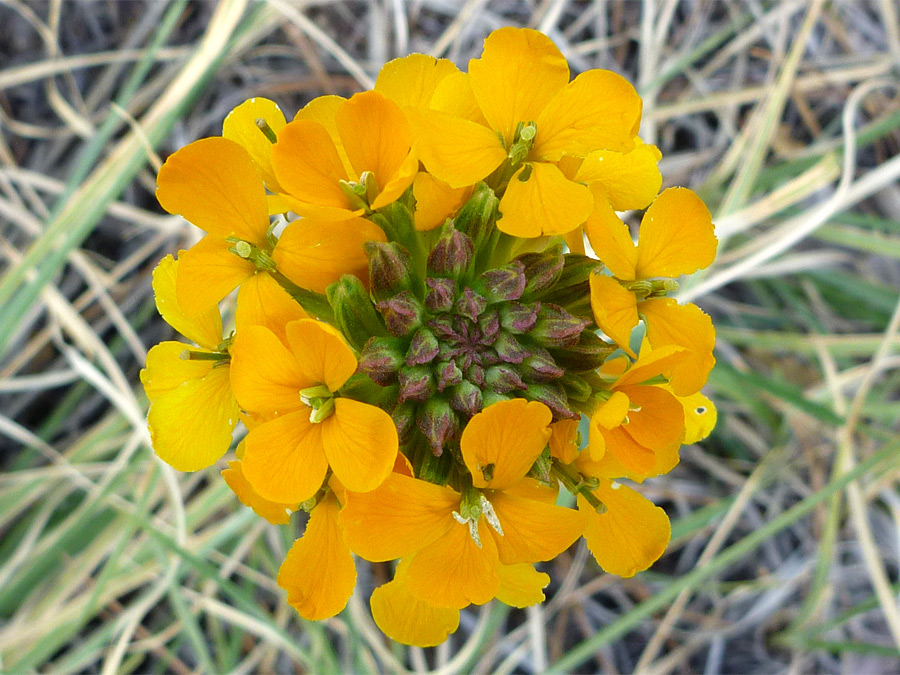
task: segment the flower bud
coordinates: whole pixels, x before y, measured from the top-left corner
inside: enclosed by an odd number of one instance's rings
[[[471,261],[474,253],[474,246],[472,240],[466,235],[451,227],[446,227],[428,257],[427,265],[429,273],[437,276],[448,277],[456,279],[467,268]]]
[[[426,366],[405,366],[399,370],[398,379],[400,386],[398,398],[398,402],[402,403],[409,401],[425,402],[434,395],[436,389],[431,369]]]
[[[502,394],[491,390],[486,390],[483,395],[483,407],[486,408],[494,404],[499,402],[511,400],[513,397],[506,394]]]
[[[441,397],[434,397],[429,399],[419,411],[417,418],[418,427],[430,444],[433,454],[437,456],[442,455],[444,443],[452,439],[458,431],[458,418],[446,400]]]
[[[552,459],[549,448],[545,448],[536,460],[527,475],[540,481],[546,484],[551,484],[551,475]]]
[[[589,383],[574,373],[566,373],[559,381],[563,386],[566,392],[568,399],[573,401],[584,402],[588,400],[593,392]]]
[[[453,279],[445,278],[429,278],[425,279],[426,288],[425,301],[425,306],[430,310],[436,312],[444,312],[448,311],[452,308],[456,294],[456,284]]]
[[[367,291],[359,279],[352,275],[343,275],[340,280],[329,285],[325,293],[334,313],[335,324],[355,349],[360,350],[370,337],[387,335],[384,323],[376,311]]]
[[[546,347],[568,347],[577,343],[582,330],[589,324],[589,320],[571,315],[560,307],[549,303],[542,306],[534,326],[529,333],[531,337]]]
[[[516,390],[523,390],[529,388],[521,378],[518,372],[510,366],[501,364],[489,367],[485,372],[485,386],[491,390],[500,393],[507,393]]]
[[[359,370],[367,375],[375,382],[381,386],[388,386],[397,380],[397,373],[404,364],[404,357],[405,341],[397,338],[372,337],[365,344],[359,356],[358,363]]]
[[[523,334],[528,332],[535,326],[540,308],[540,302],[533,305],[527,305],[517,302],[509,302],[503,304],[500,308],[499,313],[501,326],[506,330],[514,334]]]
[[[476,283],[479,290],[490,302],[517,300],[522,296],[527,284],[527,280],[524,273],[525,267],[519,260],[515,260],[503,267],[486,271],[481,275]]]
[[[555,362],[568,371],[582,372],[593,371],[600,367],[616,348],[616,346],[605,342],[592,331],[585,330],[580,334],[578,342],[563,349],[551,351]]]
[[[572,411],[568,404],[568,400],[565,391],[562,386],[556,383],[541,383],[537,384],[530,384],[523,394],[525,398],[543,403],[552,411],[554,420],[565,419],[578,419],[579,415]]]
[[[496,309],[486,309],[479,317],[477,322],[479,330],[481,333],[481,339],[485,344],[489,344],[496,339],[500,331],[499,314]]]
[[[501,360],[507,363],[513,363],[518,364],[523,362],[528,353],[519,343],[511,333],[500,330],[493,344],[493,348]]]
[[[526,253],[517,257],[517,260],[523,264],[524,272],[527,282],[524,295],[530,298],[552,288],[561,275],[564,267],[564,258],[561,244],[539,252]]]
[[[542,348],[538,347],[532,349],[519,367],[519,371],[528,382],[548,382],[556,379],[562,376],[566,371],[558,365],[548,351]]]
[[[482,387],[485,381],[484,379],[485,375],[484,370],[480,365],[474,363],[467,366],[465,370],[465,379],[477,386]]]
[[[487,305],[487,301],[481,296],[477,294],[470,288],[466,287],[462,295],[457,300],[455,307],[457,313],[473,321],[477,321],[479,316],[485,309]]]
[[[409,349],[406,354],[406,365],[412,366],[425,364],[430,362],[437,356],[439,349],[438,342],[433,333],[426,328],[418,328],[410,343]]]
[[[397,429],[399,443],[401,446],[407,444],[411,439],[416,427],[416,404],[412,401],[408,401],[396,406],[391,416]]]
[[[435,367],[437,382],[437,388],[438,392],[442,392],[447,388],[462,382],[463,378],[463,374],[455,362],[451,361],[444,361]]]
[[[363,246],[369,262],[369,270],[372,293],[377,300],[381,300],[403,291],[409,290],[413,288],[411,258],[409,252],[402,246],[396,242],[385,242],[367,241]]]
[[[452,388],[449,402],[452,408],[470,417],[481,411],[483,398],[482,391],[468,380],[464,380]]]
[[[476,251],[482,250],[484,245],[493,233],[499,200],[493,190],[485,182],[481,182],[476,185],[470,198],[461,208],[454,220],[455,229],[468,235],[473,242]]]
[[[409,291],[404,291],[394,296],[376,303],[376,307],[383,317],[388,331],[395,336],[402,337],[408,336],[416,329],[421,326],[424,310],[417,298]]]

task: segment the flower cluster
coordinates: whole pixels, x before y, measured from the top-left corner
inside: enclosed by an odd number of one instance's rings
[[[374,620],[389,637],[406,644],[437,645],[457,628],[460,609],[496,599],[518,608],[541,602],[549,576],[534,569],[583,537],[601,568],[628,577],[654,563],[666,547],[671,530],[665,512],[627,485],[672,470],[681,445],[705,438],[715,423],[715,409],[700,391],[713,364],[714,326],[701,310],[668,297],[678,278],[711,264],[717,248],[710,214],[687,188],[660,190],[659,151],[637,138],[642,102],[631,85],[613,72],[592,69],[572,79],[564,57],[547,37],[536,31],[506,28],[493,32],[466,74],[450,62],[416,54],[386,64],[372,92],[316,98],[289,122],[271,100],[251,99],[229,113],[221,137],[198,140],[170,156],[157,177],[160,204],[207,232],[194,247],[163,259],[152,276],[158,310],[192,344],[165,341],[152,349],[141,377],[150,401],[149,424],[157,454],[179,471],[209,468],[229,450],[239,420],[248,431],[222,475],[240,500],[272,523],[287,524],[298,509],[309,513],[304,534],[291,548],[277,578],[291,605],[306,619],[325,619],[343,610],[357,582],[354,557],[388,563],[392,578],[370,596]],[[237,287],[234,329],[224,334],[218,304]],[[636,244],[617,212],[646,208]]]

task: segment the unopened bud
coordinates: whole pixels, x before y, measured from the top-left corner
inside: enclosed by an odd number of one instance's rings
[[[468,380],[464,380],[452,388],[449,402],[452,408],[470,417],[481,411],[483,398],[482,391]]]
[[[489,367],[485,372],[485,386],[494,391],[500,393],[507,393],[516,390],[524,390],[529,387],[521,378],[518,372],[510,366],[501,364]]]
[[[517,364],[522,363],[529,354],[519,343],[512,334],[506,331],[500,331],[497,336],[493,344],[493,348],[501,360],[507,363],[513,363]]]
[[[552,459],[549,448],[545,448],[536,460],[527,475],[547,484],[551,483],[551,475]]]
[[[439,344],[433,333],[424,327],[417,330],[410,343],[409,349],[406,354],[406,365],[412,366],[417,365],[422,365],[430,362],[437,356],[439,349]]]
[[[452,308],[456,294],[456,284],[453,279],[445,278],[426,278],[425,305],[429,310],[436,312],[444,312],[448,311]]]
[[[527,280],[524,296],[530,298],[552,288],[563,272],[564,264],[564,257],[562,251],[562,246],[553,246],[543,251],[522,254],[516,259],[524,265],[524,273]]]
[[[477,364],[472,363],[465,370],[465,379],[477,386],[482,387],[485,381],[485,377],[484,368]]]
[[[436,276],[456,278],[470,265],[474,252],[474,246],[472,240],[465,234],[451,227],[445,227],[440,238],[434,246],[428,257],[427,265],[429,273]]]
[[[485,309],[487,305],[485,298],[475,293],[472,289],[467,287],[457,301],[455,307],[457,313],[469,319],[474,322],[477,321],[480,315]]]
[[[536,324],[540,307],[540,303],[536,303],[532,305],[528,305],[517,302],[510,302],[502,304],[499,311],[500,319],[500,323],[503,328],[513,334],[521,334],[528,333]]]
[[[405,341],[398,338],[373,337],[366,342],[360,354],[358,361],[358,369],[367,375],[375,382],[381,386],[388,386],[397,381],[397,373],[404,364],[404,357]]]
[[[397,242],[382,242],[373,241],[364,243],[363,247],[369,262],[370,283],[373,295],[376,299],[381,300],[413,287],[411,258],[409,252]]]
[[[451,361],[444,361],[435,367],[437,388],[438,392],[442,392],[447,388],[461,383],[464,375],[455,362]]]
[[[404,337],[409,335],[422,324],[424,310],[416,297],[409,291],[404,291],[394,296],[376,303],[376,307],[383,317],[388,331],[395,336]]]
[[[371,336],[387,335],[384,323],[375,308],[366,289],[358,278],[352,275],[343,275],[340,280],[328,286],[326,296],[334,312],[335,324],[355,349],[359,350]]]
[[[542,306],[538,315],[537,320],[529,334],[534,339],[546,347],[568,347],[577,343],[582,330],[589,324],[589,320],[579,317],[573,316],[560,307],[552,304],[547,303]]]
[[[483,245],[491,236],[498,211],[499,200],[493,190],[485,182],[481,182],[476,185],[470,198],[461,208],[454,220],[455,229],[468,235],[473,242],[476,251],[482,249]]]
[[[481,275],[476,283],[479,289],[489,302],[516,300],[520,298],[525,290],[527,283],[524,271],[526,267],[519,260],[515,260],[503,267],[486,271]]]
[[[431,369],[425,366],[405,366],[398,372],[398,379],[400,386],[398,400],[401,403],[409,401],[425,402],[434,395],[436,389]]]
[[[573,373],[568,373],[558,381],[563,385],[568,399],[581,402],[587,401],[593,393],[591,386],[584,379]]]
[[[578,419],[579,415],[572,411],[568,404],[568,400],[564,388],[560,385],[556,383],[541,383],[539,384],[530,384],[528,388],[523,394],[525,398],[545,404],[552,411],[554,420],[565,419]]]
[[[416,403],[412,401],[408,401],[397,405],[391,415],[397,430],[399,443],[401,446],[407,444],[411,439],[416,427]]]
[[[548,351],[542,348],[533,348],[523,362],[519,368],[520,374],[530,382],[549,382],[562,376],[566,371],[558,365]]]
[[[478,319],[478,326],[482,340],[486,345],[496,339],[500,331],[499,312],[495,309],[489,308],[482,312]]]
[[[442,454],[445,443],[453,438],[458,433],[458,420],[456,414],[452,409],[447,401],[441,397],[435,397],[428,400],[419,411],[417,418],[418,427],[430,444],[433,454],[438,456]]]
[[[576,344],[552,352],[554,361],[568,371],[581,372],[593,371],[601,366],[617,347],[604,341],[592,331],[582,331]]]

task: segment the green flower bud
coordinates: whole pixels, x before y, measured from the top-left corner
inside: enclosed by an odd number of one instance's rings
[[[335,324],[355,349],[360,350],[371,336],[384,336],[388,334],[383,321],[377,312],[366,289],[358,278],[352,275],[343,275],[340,280],[329,285],[326,291],[326,297],[334,312]]]

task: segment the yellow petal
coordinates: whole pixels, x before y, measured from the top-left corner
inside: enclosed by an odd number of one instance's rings
[[[522,608],[543,602],[545,598],[543,590],[550,582],[549,575],[536,571],[531,564],[521,563],[512,565],[499,565],[498,574],[500,583],[498,592],[496,597],[503,603],[513,607]]]
[[[492,32],[485,41],[484,51],[481,57],[470,61],[468,70],[472,89],[481,109],[491,128],[500,131],[508,145],[512,142],[518,122],[537,121],[542,110],[569,81],[569,69],[564,57],[548,37],[536,30],[505,27]]]
[[[316,121],[300,119],[289,123],[283,128],[273,149],[273,165],[276,176],[283,189],[294,198],[312,205],[328,207],[352,213],[349,200],[340,187],[339,181],[349,179],[343,163],[326,128]]]
[[[272,168],[272,143],[259,126],[256,120],[264,120],[270,129],[277,135],[286,123],[284,115],[276,103],[266,98],[256,97],[248,100],[233,109],[224,119],[222,136],[237,143],[248,152],[260,177],[272,192],[279,192],[280,188]]]
[[[290,280],[299,286],[323,294],[328,286],[346,273],[368,280],[368,260],[362,245],[369,241],[387,241],[384,232],[372,222],[362,217],[338,222],[324,223],[309,219],[298,220],[286,226],[273,252],[273,257],[280,271]]]
[[[225,481],[235,494],[242,504],[249,507],[257,514],[273,524],[288,524],[290,520],[290,514],[298,509],[298,503],[288,504],[274,502],[264,499],[255,492],[243,473],[240,460],[229,461],[229,467],[221,472]]]
[[[673,394],[660,387],[654,386],[633,386],[621,388],[630,400],[631,410],[627,411],[627,422],[624,428],[636,442],[655,451],[680,445],[684,435],[684,413],[680,404]]]
[[[595,254],[609,269],[615,277],[624,280],[635,280],[635,267],[638,253],[626,224],[620,220],[610,204],[603,186],[599,183],[593,183],[590,188],[593,195],[594,203],[593,209],[584,226],[584,231]]]
[[[222,326],[221,317],[217,307],[195,316],[189,316],[184,313],[179,305],[176,293],[176,281],[178,264],[171,255],[166,255],[153,271],[152,282],[157,308],[161,316],[177,331],[200,346],[214,350],[222,340]]]
[[[660,194],[646,212],[640,225],[636,271],[637,278],[673,277],[694,272],[711,264],[715,258],[717,243],[709,211],[697,195],[687,188],[669,188]]]
[[[431,174],[455,188],[471,186],[487,176],[502,163],[507,156],[495,132],[483,125],[434,110],[420,110],[408,109],[407,114],[412,129],[416,149],[421,160]]]
[[[621,425],[624,421],[629,412],[629,408],[630,402],[628,397],[620,391],[614,391],[609,399],[598,406],[593,413],[591,423],[608,430]]]
[[[362,558],[374,562],[379,562],[401,558],[418,550],[445,534],[454,522],[450,514],[459,508],[460,494],[450,489],[393,472],[376,490],[365,493],[347,493],[347,501],[341,513],[341,523],[351,549]]]
[[[303,536],[295,541],[279,571],[277,579],[278,585],[288,591],[287,601],[305,620],[321,620],[334,616],[343,610],[353,592],[357,576],[353,558],[338,524],[339,508],[333,492],[313,508]]]
[[[459,118],[475,122],[485,127],[489,126],[476,100],[471,86],[471,82],[467,73],[457,72],[448,75],[437,85],[430,103],[430,108]]]
[[[209,467],[224,455],[232,442],[232,432],[238,420],[238,407],[231,393],[228,367],[212,368],[203,378],[185,381],[181,386],[156,396],[150,406],[148,421],[154,450],[161,459],[179,471],[195,471]]]
[[[334,145],[345,171],[349,176],[353,171],[337,129],[336,118],[337,111],[347,99],[336,95],[326,95],[317,97],[296,113],[294,120],[307,120],[317,122],[325,128]]]
[[[314,496],[321,487],[327,471],[328,465],[322,446],[322,425],[310,422],[308,411],[304,409],[275,418],[253,429],[246,437],[242,467],[243,472],[255,492],[265,499],[280,503],[300,503]]]
[[[503,531],[503,535],[491,530],[497,545],[500,560],[503,564],[528,563],[551,560],[566,549],[580,537],[584,527],[583,516],[574,510],[539,501],[527,499],[499,491],[489,497]]]
[[[160,170],[157,180],[157,199],[167,212],[180,215],[204,231],[222,238],[233,236],[255,243],[264,241],[269,222],[264,185],[248,152],[235,142],[221,137],[198,140],[178,150],[168,158]]]
[[[292,204],[289,196],[282,194],[267,194],[266,196],[268,212],[271,215],[277,215],[284,214],[291,210]]]
[[[642,344],[637,360],[624,372],[616,373],[618,377],[615,386],[620,387],[644,383],[662,376],[670,380],[676,367],[689,357],[685,348],[678,345],[665,345],[653,350],[645,338]],[[604,374],[607,374],[606,369],[604,363]]]
[[[632,357],[636,356],[630,345],[631,331],[639,324],[638,307],[634,293],[626,289],[614,278],[600,274],[591,274],[589,281],[591,293],[591,304],[594,317],[598,327],[628,354]]]
[[[537,135],[531,156],[546,161],[556,161],[564,154],[582,156],[599,149],[627,152],[632,149],[634,137],[640,122],[642,104],[640,98],[632,85],[620,75],[606,70],[593,69],[580,74],[552,99],[535,119],[537,127]]]
[[[300,305],[269,273],[257,273],[242,284],[238,294],[235,319],[236,331],[240,332],[247,327],[257,325],[266,327],[274,333],[282,342],[286,341],[285,327],[288,322],[309,317]]]
[[[647,328],[647,336],[654,349],[669,345],[678,345],[688,350],[689,354],[674,367],[670,384],[677,395],[684,396],[695,393],[702,388],[715,362],[713,351],[715,340],[715,331],[710,317],[693,304],[680,305],[672,298],[654,298],[640,303],[639,310],[644,317]]]
[[[324,451],[335,474],[347,490],[355,492],[368,492],[379,486],[392,471],[398,450],[398,437],[396,427],[390,415],[378,407],[347,398],[336,398],[334,415],[321,422]]]
[[[316,384],[324,384],[333,392],[337,391],[356,370],[357,361],[352,351],[338,331],[330,325],[311,319],[303,319],[289,323],[286,328],[288,342],[300,367],[309,386]]]
[[[392,60],[384,65],[378,75],[374,90],[392,100],[402,107],[427,108],[438,84],[449,75],[460,71],[449,59],[439,59],[423,54],[411,54],[408,56]]]
[[[266,414],[277,414],[296,410],[303,406],[299,396],[300,390],[319,383],[310,379],[299,366],[291,353],[272,331],[262,326],[248,326],[236,334],[230,352],[232,359],[231,369],[232,385],[236,397],[244,410]]]
[[[593,208],[593,198],[589,188],[568,180],[556,166],[541,161],[522,167],[512,178],[500,202],[499,209],[502,215],[496,226],[502,231],[510,235],[526,238],[566,233],[586,222]]]
[[[696,443],[709,436],[717,423],[717,410],[712,401],[701,393],[697,393],[690,396],[677,398],[683,407],[685,419],[685,435],[683,443],[688,444]]]
[[[550,425],[552,434],[549,443],[551,455],[559,460],[564,464],[569,464],[573,462],[578,455],[578,446],[576,442],[579,424],[579,420],[561,420]]]
[[[471,473],[474,487],[502,490],[522,479],[546,446],[551,436],[549,425],[553,416],[546,405],[519,398],[493,404],[474,416],[465,427],[460,441],[464,462]]]
[[[416,176],[413,183],[413,193],[416,202],[415,219],[415,226],[417,230],[422,231],[430,230],[440,226],[449,218],[453,217],[462,205],[466,202],[472,191],[471,187],[453,188],[446,183],[425,172],[419,172]]]
[[[178,270],[175,286],[177,302],[183,313],[192,317],[215,311],[218,312],[217,304],[241,283],[257,271],[253,263],[234,254],[228,250],[231,245],[222,239],[208,235],[187,250],[179,253]]]
[[[216,362],[212,360],[200,360],[182,359],[181,355],[187,350],[212,353],[208,350],[194,348],[184,343],[171,341],[166,341],[153,346],[150,350],[147,357],[146,368],[140,371],[140,379],[148,397],[151,402],[161,394],[176,389],[189,380],[198,380],[208,375]]]
[[[373,618],[381,631],[391,639],[402,644],[424,647],[435,646],[445,641],[448,635],[456,631],[459,623],[459,609],[435,607],[413,595],[400,571],[403,566],[402,562],[394,580],[376,589],[372,594],[370,602]]]
[[[662,179],[658,166],[661,154],[655,146],[642,143],[639,138],[635,138],[635,146],[632,151],[625,153],[603,150],[592,152],[586,156],[575,175],[575,180],[586,183],[598,182],[603,186],[613,210],[620,211],[646,208],[655,198],[661,187]]]
[[[599,564],[606,572],[629,578],[638,572],[646,569],[662,555],[668,543],[671,534],[669,520],[664,511],[629,487],[608,481],[602,481],[600,486],[593,494],[608,508],[604,514],[597,514],[582,495],[578,495],[578,508],[587,516],[587,524],[584,535],[589,548]]]
[[[490,527],[483,517],[479,521],[481,547],[477,545],[470,535],[468,526],[452,520],[449,531],[414,554],[409,563],[407,581],[410,591],[417,597],[435,606],[461,609],[471,604],[485,604],[495,597],[499,589],[498,566],[498,552],[493,538],[488,532]]]

